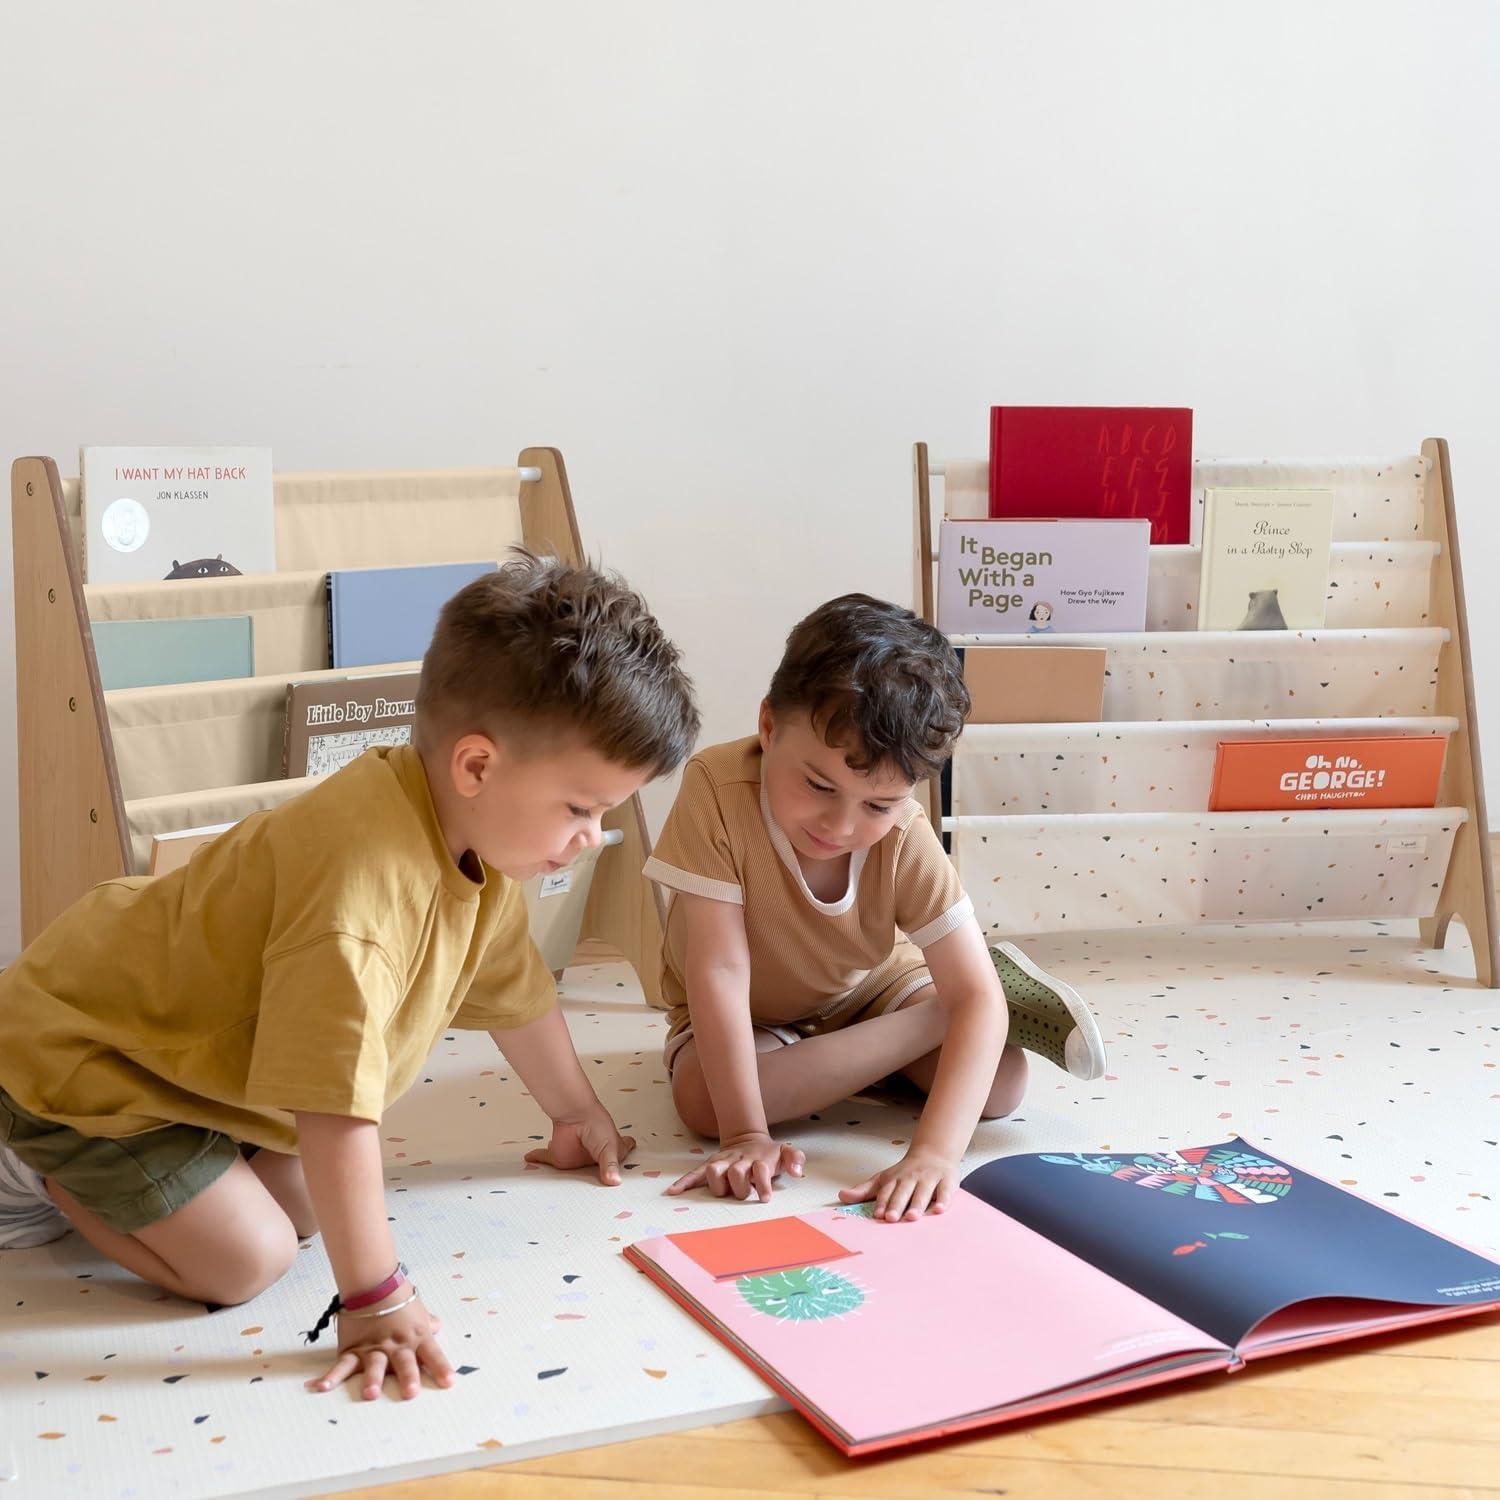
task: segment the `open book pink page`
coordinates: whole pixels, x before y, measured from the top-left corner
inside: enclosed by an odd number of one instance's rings
[[[1238,1343],[1238,1352],[1244,1360],[1288,1353],[1387,1332],[1410,1329],[1432,1323],[1473,1316],[1474,1308],[1463,1305],[1419,1309],[1407,1306],[1356,1299],[1326,1298],[1292,1305],[1268,1317]]]
[[[797,1265],[770,1273],[764,1223],[747,1221],[742,1265],[736,1265],[733,1242],[738,1227],[648,1239],[626,1252],[692,1313],[726,1335],[740,1354],[849,1452],[901,1442],[1000,1416],[999,1408],[1066,1405],[1069,1388],[1106,1383],[1119,1391],[1186,1374],[1185,1364],[1222,1370],[1234,1359],[1227,1347],[1032,1231],[959,1191],[946,1212],[911,1223],[879,1223],[859,1212],[831,1209],[780,1221],[798,1234]]]

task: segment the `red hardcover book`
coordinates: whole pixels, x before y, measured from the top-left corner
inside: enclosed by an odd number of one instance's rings
[[[1192,410],[1159,408],[998,406],[991,408],[990,516],[996,518],[1149,518],[1152,523],[1151,543],[1188,543],[1191,539]]]

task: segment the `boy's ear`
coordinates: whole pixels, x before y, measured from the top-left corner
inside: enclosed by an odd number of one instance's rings
[[[758,734],[763,754],[769,750],[771,738],[774,730],[774,715],[768,699],[763,699],[759,708],[758,721]]]
[[[499,755],[497,743],[482,733],[472,732],[462,736],[453,743],[449,759],[449,766],[455,791],[464,798],[472,798],[478,795],[488,777],[494,773]]]

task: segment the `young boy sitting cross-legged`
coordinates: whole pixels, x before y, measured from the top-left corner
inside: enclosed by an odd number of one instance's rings
[[[825,603],[793,630],[760,711],[758,735],[695,754],[646,873],[672,893],[664,944],[663,991],[671,1008],[666,1053],[674,1101],[684,1123],[721,1143],[716,1155],[672,1184],[672,1193],[705,1185],[716,1194],[767,1199],[781,1170],[801,1174],[804,1154],[772,1139],[770,1125],[806,1115],[899,1071],[929,1096],[909,1149],[900,1162],[840,1194],[846,1202],[873,1200],[875,1215],[894,1221],[946,1205],[977,1121],[1009,1114],[1022,1096],[1028,1069],[1016,1041],[1087,1079],[1103,1073],[1104,1051],[1097,1025],[1077,993],[1045,975],[1008,944],[988,951],[970,903],[933,827],[911,796],[916,782],[940,771],[971,706],[958,659],[944,636],[909,611],[860,594]]]
[[[301,1236],[321,1230],[338,1289],[338,1355],[314,1387],[327,1390],[360,1371],[363,1395],[377,1397],[388,1369],[407,1398],[417,1393],[423,1367],[440,1386],[454,1379],[430,1316],[401,1268],[386,1211],[379,1133],[381,1116],[417,1077],[446,1028],[488,1029],[528,1092],[553,1121],[550,1145],[526,1158],[561,1168],[592,1166],[612,1185],[634,1143],[620,1134],[583,1073],[529,928],[520,881],[565,865],[601,840],[600,817],[688,755],[699,721],[677,654],[637,594],[600,573],[522,554],[459,592],[444,608],[419,678],[413,745],[375,749],[282,807],[247,817],[167,877],[114,879],[94,889],[48,927],[0,979],[0,1248],[46,1238],[47,1195],[95,1249],[146,1280],[183,1297],[224,1304],[250,1299],[289,1269]]]

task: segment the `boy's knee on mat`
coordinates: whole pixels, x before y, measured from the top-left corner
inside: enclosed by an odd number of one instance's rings
[[[281,1279],[291,1267],[298,1252],[298,1234],[289,1219],[279,1213],[242,1230],[233,1239],[202,1246],[186,1245],[177,1249],[172,1263],[186,1290],[200,1300],[227,1306],[248,1302]]]
[[[690,1038],[678,1052],[672,1064],[671,1089],[674,1107],[683,1123],[696,1133],[711,1139],[718,1139],[719,1131],[715,1110],[699,1056],[696,1038]],[[785,1043],[759,1027],[754,1036],[756,1054],[779,1051]]]
[[[203,1271],[203,1300],[229,1306],[251,1300],[283,1277],[291,1267],[298,1252],[298,1237],[290,1221],[283,1218],[279,1225],[267,1225],[233,1251],[215,1257],[217,1264]]]
[[[1028,1079],[1028,1064],[1025,1054],[1019,1047],[1008,1044],[1005,1048],[988,1096],[980,1112],[981,1120],[996,1120],[1010,1115],[1021,1103]]]
[[[689,1046],[677,1057],[671,1080],[673,1104],[681,1121],[697,1134],[711,1138],[717,1138],[718,1132],[717,1119],[704,1075],[695,1055],[687,1055],[695,1050]]]

